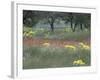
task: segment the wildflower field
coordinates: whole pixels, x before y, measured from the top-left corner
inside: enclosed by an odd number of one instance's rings
[[[23,69],[28,69],[51,68],[70,67],[78,67],[91,66],[91,27],[91,14],[89,13],[69,12],[51,11],[27,10],[23,10]]]
[[[79,67],[90,66],[91,64],[91,54],[90,37],[90,32],[89,30],[85,30],[83,31],[77,29],[74,33],[70,28],[62,27],[64,28],[55,28],[55,29],[52,33],[49,29],[41,28],[35,28],[23,27],[23,69],[32,69],[41,68],[45,68],[68,67]]]

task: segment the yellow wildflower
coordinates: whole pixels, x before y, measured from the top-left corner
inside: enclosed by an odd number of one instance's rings
[[[85,44],[81,42],[78,44],[82,46]]]
[[[73,64],[77,64],[77,61],[73,61]]]
[[[91,48],[87,45],[84,45],[83,48],[88,50],[89,49]]]
[[[35,31],[31,31],[33,30],[29,31],[29,34],[35,34],[37,32]]]
[[[69,48],[75,50],[76,50],[76,47],[72,45],[65,45],[65,48]]]
[[[81,59],[73,61],[73,64],[80,65],[84,65],[86,63],[82,60]]]
[[[82,64],[83,62],[81,59],[79,60],[77,60],[77,64]]]
[[[83,43],[79,43],[82,48],[88,50],[91,48],[87,45]]]
[[[50,43],[44,43],[41,45],[46,46],[48,46],[46,47],[50,46]]]

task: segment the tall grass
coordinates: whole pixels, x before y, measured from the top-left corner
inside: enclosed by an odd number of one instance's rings
[[[27,69],[42,68],[47,68],[62,67],[66,67],[81,66],[89,66],[90,64],[90,50],[76,49],[78,50],[74,51],[70,49],[55,47],[44,47],[36,46],[28,47],[24,46],[24,50],[23,61],[23,69]],[[82,60],[86,63],[83,65],[73,65],[73,61],[78,60],[80,59]]]
[[[47,47],[34,45],[33,46],[25,45],[24,43],[23,48],[23,69],[27,69],[42,68],[47,68],[62,67],[66,67],[83,66],[90,66],[91,60],[91,54],[90,49],[88,50],[83,49],[77,46],[74,46],[78,48],[75,50],[69,49],[62,47],[57,46],[55,47],[51,46]],[[61,40],[66,40],[66,41],[68,40],[80,42],[80,41],[90,38],[90,31],[86,30],[82,31],[78,30],[74,32],[72,32],[72,30],[68,28],[64,28],[54,29],[54,32],[50,31],[49,29],[37,28],[28,28],[24,27],[23,30],[24,35],[22,36],[25,38],[29,38],[29,37],[42,39],[46,39],[50,40],[48,39],[54,40],[52,39]],[[78,62],[78,66],[77,64],[73,64],[74,61]],[[84,62],[84,65],[79,64],[81,63]]]

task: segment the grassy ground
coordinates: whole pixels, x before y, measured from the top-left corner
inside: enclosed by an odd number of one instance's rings
[[[46,30],[42,28],[40,29],[36,29],[32,28],[34,29],[30,28],[24,28],[24,37],[32,37],[36,38],[49,39],[57,39],[66,40],[70,40],[83,41],[81,40],[90,38],[90,31],[84,30],[85,31],[77,30],[75,32],[71,32],[73,31],[69,28],[55,29],[54,32],[51,32],[50,29],[46,29]]]
[[[88,43],[88,39],[90,39],[90,32],[86,30],[87,31],[79,31],[73,32],[68,28],[67,30],[66,28],[60,29],[55,29],[54,33],[49,30],[40,29],[24,28],[24,41],[25,39],[29,40],[30,38],[31,36],[31,38],[40,39],[39,44],[38,46],[37,43],[35,42],[36,44],[32,44],[31,46],[27,44],[25,43],[27,42],[24,43],[23,48],[23,69],[29,69],[42,68],[46,68],[63,67],[71,67],[78,66],[76,67],[81,66],[90,66],[91,60],[90,44]],[[75,43],[74,45],[74,43],[70,44],[68,44],[68,41],[74,41]],[[42,42],[41,39],[48,40],[47,42]],[[56,40],[62,40],[66,41],[62,43],[61,41],[55,41]],[[55,42],[50,42],[50,40],[54,41]],[[85,40],[84,44],[82,41],[84,41]],[[76,43],[77,41],[79,43]],[[86,44],[87,43],[89,44]]]
[[[41,68],[57,67],[65,67],[80,66],[89,66],[90,64],[90,50],[86,50],[78,47],[77,48],[76,50],[64,48],[54,47],[56,48],[52,47],[42,47],[36,46],[28,47],[24,46],[24,53],[23,57],[24,57],[23,63],[24,61],[23,65],[24,64],[23,68],[26,69]],[[81,64],[81,62],[77,64],[78,63],[74,64],[75,63],[73,62],[78,60],[83,60],[81,61],[85,63],[83,64]]]

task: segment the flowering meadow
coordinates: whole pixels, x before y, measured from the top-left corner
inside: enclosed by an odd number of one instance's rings
[[[37,29],[31,28],[26,28],[25,26],[23,33],[23,69],[28,69],[45,68],[54,68],[59,67],[57,68],[64,67],[79,67],[90,66],[91,64],[91,53],[90,36],[90,31],[80,31],[72,32],[69,28],[55,29],[55,31],[53,32],[48,31],[50,30],[46,30],[42,28]]]
[[[23,69],[31,69],[48,68],[52,68],[71,67],[80,67],[91,66],[91,27],[91,15],[90,13],[72,12],[67,12],[67,8],[65,12],[63,11],[56,10],[54,11],[50,10],[45,11],[41,10],[23,10],[22,15],[23,13]]]

